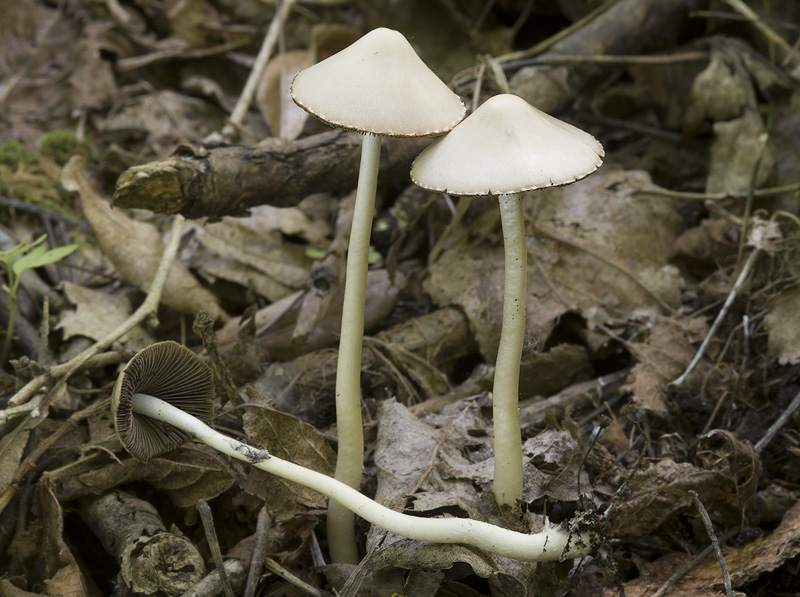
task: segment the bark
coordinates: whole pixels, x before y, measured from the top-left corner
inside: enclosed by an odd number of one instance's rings
[[[269,139],[254,147],[236,146],[210,148],[183,146],[167,159],[129,168],[118,180],[113,201],[116,206],[148,209],[157,213],[171,214],[180,213],[188,218],[234,216],[246,216],[253,206],[266,204],[278,207],[294,206],[307,196],[316,192],[347,193],[356,187],[361,147],[361,135],[339,130],[312,136],[296,141]],[[429,143],[430,139],[386,139],[381,156],[380,175],[381,180],[410,180],[410,162]]]

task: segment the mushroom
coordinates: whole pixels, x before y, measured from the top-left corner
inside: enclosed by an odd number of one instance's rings
[[[592,135],[542,112],[518,97],[510,94],[500,94],[489,99],[445,137],[436,141],[416,158],[411,167],[411,179],[423,188],[461,196],[480,196],[497,195],[499,200],[505,252],[505,269],[503,315],[493,388],[493,406],[495,461],[493,490],[498,504],[512,504],[522,497],[522,460],[518,405],[519,370],[525,330],[527,289],[527,246],[521,202],[521,192],[572,183],[595,171],[602,163],[603,147]]]
[[[163,342],[149,346],[135,355],[119,376],[112,402],[117,430],[124,446],[135,457],[146,460],[178,446],[180,442],[192,437],[225,454],[282,478],[301,484],[325,495],[372,523],[398,535],[421,541],[468,544],[505,556],[527,561],[550,561],[585,556],[598,545],[599,537],[590,516],[579,514],[565,526],[551,527],[547,521],[541,533],[529,534],[508,530],[485,522],[459,518],[426,518],[404,514],[381,505],[345,484],[325,475],[271,455],[266,449],[252,446],[221,434],[207,424],[213,407],[213,381],[208,366],[190,350],[174,342]]]
[[[360,375],[368,258],[382,137],[417,137],[442,135],[463,119],[466,109],[461,101],[422,61],[401,33],[379,27],[340,52],[298,73],[293,80],[291,91],[293,99],[299,106],[329,125],[364,133],[356,200],[347,257],[345,289],[335,391],[338,435],[336,478],[354,488],[360,487],[363,458]],[[355,544],[352,515],[334,501],[329,506],[328,530],[335,562],[357,563],[359,559]]]
[[[191,350],[175,342],[167,341],[148,346],[133,357],[119,375],[112,394],[112,408],[116,430],[127,451],[144,462],[165,452],[173,451],[191,436],[180,429],[152,418],[139,416],[133,410],[134,397],[138,395],[150,395],[173,405],[189,415],[206,424],[210,422],[213,414],[214,380],[211,368]]]

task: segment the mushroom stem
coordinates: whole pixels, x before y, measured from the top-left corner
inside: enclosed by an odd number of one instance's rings
[[[494,481],[493,490],[498,505],[513,505],[515,501],[522,498],[523,472],[518,400],[520,365],[525,329],[527,290],[527,253],[526,238],[520,193],[499,196],[505,255],[504,295],[501,334],[497,354],[493,390],[494,461]]]
[[[346,263],[346,274],[335,392],[337,421],[338,445],[335,478],[355,490],[360,489],[364,449],[361,410],[361,391],[360,378],[370,240],[381,148],[381,136],[367,133],[363,139],[360,170]],[[360,561],[355,540],[354,518],[352,512],[334,499],[329,505],[328,520],[328,533],[331,557],[336,562],[356,564]]]
[[[160,420],[178,428],[210,446],[231,457],[248,462],[260,469],[310,488],[327,496],[368,521],[393,533],[416,540],[440,543],[458,543],[472,545],[500,555],[526,561],[551,561],[585,556],[593,549],[596,534],[582,517],[578,516],[570,522],[569,528],[551,527],[546,520],[544,530],[535,534],[524,534],[479,521],[459,518],[427,518],[400,513],[381,505],[352,488],[328,476],[270,455],[266,449],[250,446],[220,433],[183,411],[155,397],[137,392],[132,398],[132,409],[134,413]]]

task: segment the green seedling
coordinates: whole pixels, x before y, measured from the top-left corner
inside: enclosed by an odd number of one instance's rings
[[[77,249],[77,245],[73,244],[48,250],[42,244],[48,235],[43,235],[32,242],[28,236],[16,246],[8,251],[0,251],[0,261],[5,265],[7,281],[1,288],[9,295],[6,303],[9,313],[9,318],[3,348],[0,357],[0,364],[5,365],[14,331],[17,308],[17,295],[22,274],[29,270],[54,263],[64,258]]]

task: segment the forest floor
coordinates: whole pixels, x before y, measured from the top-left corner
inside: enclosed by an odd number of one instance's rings
[[[0,595],[285,595],[642,595],[800,595],[800,122],[800,4],[793,0],[609,0],[322,1],[190,0],[180,2],[11,0],[0,18],[0,427]],[[361,137],[329,127],[293,104],[288,90],[295,73],[335,53],[376,27],[396,28],[472,112],[491,96],[509,92],[595,136],[606,149],[602,168],[574,184],[526,192],[522,199],[527,237],[527,315],[519,384],[524,480],[521,502],[498,508],[493,495],[492,387],[503,311],[504,246],[497,200],[492,197],[459,198],[423,190],[411,182],[408,168],[429,139],[384,140],[370,250],[361,379],[365,457],[360,491],[388,506],[422,517],[445,516],[477,519],[528,533],[587,512],[597,518],[600,547],[584,559],[527,563],[472,547],[416,542],[355,519],[361,564],[331,563],[326,530],[327,497],[191,442],[145,462],[128,455],[117,435],[110,400],[119,374],[135,353],[160,342],[175,340],[212,365],[218,391],[213,423],[218,430],[329,476],[336,466],[336,383],[346,255],[353,214]],[[219,579],[214,551],[224,556],[228,590]],[[159,266],[168,273],[162,290],[153,279]]]

